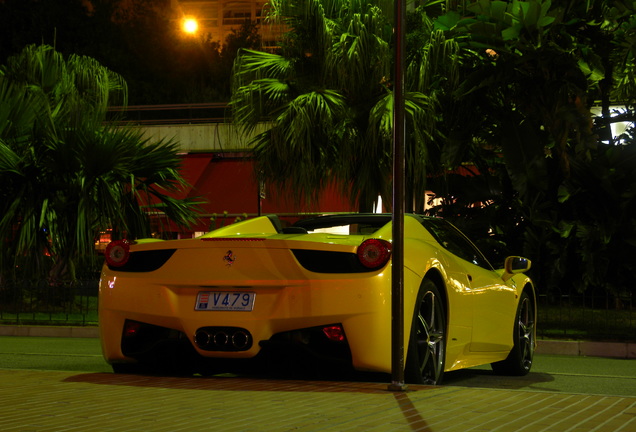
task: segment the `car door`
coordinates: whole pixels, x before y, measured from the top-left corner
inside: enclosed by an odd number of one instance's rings
[[[468,273],[471,286],[471,293],[473,297],[473,324],[472,341],[470,347],[470,352],[488,352],[509,351],[512,343],[512,334],[515,309],[515,299],[516,291],[504,282],[502,278],[493,270],[474,265],[469,265]]]
[[[496,352],[509,350],[512,342],[512,329],[516,306],[516,291],[513,286],[506,284],[478,248],[462,233],[450,223],[443,221],[434,221],[431,231],[443,247],[456,256],[462,259],[460,262],[466,274],[466,280],[470,289],[473,311],[472,334],[470,348],[470,352]]]

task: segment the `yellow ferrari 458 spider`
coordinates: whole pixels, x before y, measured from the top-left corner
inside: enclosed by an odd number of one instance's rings
[[[303,219],[284,229],[277,216],[262,216],[217,229],[195,239],[114,241],[105,249],[106,261],[101,275],[99,306],[100,332],[104,357],[116,372],[157,367],[189,367],[191,371],[219,370],[245,364],[271,364],[294,359],[313,367],[345,366],[355,371],[392,372],[391,311],[392,218],[390,214],[340,214]],[[504,269],[495,269],[467,237],[444,219],[408,214],[404,216],[404,314],[405,380],[411,383],[440,384],[444,372],[490,363],[496,373],[524,376],[531,369],[535,344],[536,299],[532,281],[522,273],[530,268],[530,260],[514,256],[506,258]]]

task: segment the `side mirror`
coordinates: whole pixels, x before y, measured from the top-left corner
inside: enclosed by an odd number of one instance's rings
[[[510,256],[506,258],[504,266],[505,271],[502,277],[506,281],[511,278],[514,274],[521,273],[528,271],[531,267],[531,261],[527,258],[516,256]]]

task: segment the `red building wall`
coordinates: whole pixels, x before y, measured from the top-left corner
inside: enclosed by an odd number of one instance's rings
[[[197,226],[193,227],[192,231],[209,231],[211,222],[210,218],[216,215],[216,225],[233,222],[237,216],[241,217],[245,214],[252,217],[262,214],[285,214],[356,211],[355,207],[350,204],[348,197],[344,197],[333,187],[328,188],[313,205],[299,205],[294,203],[289,193],[283,190],[275,190],[269,185],[265,185],[264,197],[261,195],[258,182],[255,177],[253,161],[248,153],[195,153],[183,155],[181,174],[191,186],[178,195],[177,198],[192,197],[199,197],[206,201],[202,206],[203,213]],[[228,215],[225,221],[220,221],[226,211]],[[177,230],[173,226],[170,230]]]

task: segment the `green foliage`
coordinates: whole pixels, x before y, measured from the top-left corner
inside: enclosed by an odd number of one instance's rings
[[[591,161],[578,161],[572,168],[572,175],[560,188],[559,224],[555,229],[581,266],[572,267],[560,262],[567,257],[562,256],[558,258],[557,268],[563,269],[563,277],[571,277],[575,287],[580,292],[584,292],[590,287],[599,287],[619,298],[630,295],[636,285],[636,263],[631,259],[636,253],[636,221],[633,216],[636,210],[636,147],[633,140],[627,145],[599,147]],[[578,274],[578,278],[571,274],[574,268]]]
[[[279,53],[271,53],[243,50],[235,62],[232,104],[234,122],[249,132],[263,119],[271,120],[273,127],[255,138],[253,144],[260,176],[274,185],[291,185],[297,199],[312,199],[333,180],[342,186],[343,194],[351,197],[351,203],[368,212],[379,195],[386,204],[391,202],[393,114],[393,39],[391,2],[366,3],[355,1],[314,0],[300,3],[282,0],[272,3],[271,19],[284,21],[291,31],[284,35]],[[458,62],[446,63],[448,53],[456,52],[457,45],[445,39],[440,31],[434,38],[424,31],[408,39],[411,46],[406,80],[405,111],[407,147],[406,182],[410,201],[422,208],[430,155],[442,152],[435,139],[445,139],[439,111],[442,101],[451,103],[442,90],[456,87]],[[427,2],[426,8],[439,6],[440,2]],[[458,115],[450,127],[457,128],[460,120]],[[424,17],[420,22],[431,24]]]
[[[460,11],[450,11],[435,21],[435,27],[460,44],[462,59],[469,53],[476,54],[475,69],[460,78],[462,82],[455,96],[461,101],[477,102],[475,108],[486,120],[479,125],[467,124],[472,141],[470,152],[455,160],[471,160],[479,167],[480,176],[463,178],[463,182],[437,181],[430,184],[439,195],[455,197],[436,210],[473,228],[475,236],[507,245],[511,252],[526,254],[535,262],[531,273],[541,292],[552,293],[586,292],[601,289],[617,298],[634,295],[634,266],[630,259],[634,245],[633,198],[634,179],[633,136],[624,137],[622,146],[602,146],[596,134],[610,123],[608,106],[620,95],[623,101],[632,101],[635,94],[629,83],[634,46],[629,39],[633,5],[618,1],[593,2],[541,1],[499,1],[481,0]],[[606,117],[598,120],[595,129],[588,103],[600,99]],[[476,202],[487,203],[486,207],[476,211],[470,207]],[[618,28],[623,28],[627,31],[620,36]]]
[[[0,180],[3,184],[0,203],[0,234],[3,244],[0,254],[0,277],[7,278],[48,274],[52,281],[74,280],[80,269],[93,268],[95,257],[94,240],[100,232],[112,227],[117,232],[127,232],[130,237],[150,235],[145,207],[158,207],[178,224],[187,225],[194,221],[195,202],[173,199],[169,194],[178,190],[185,184],[180,175],[176,142],[152,142],[142,137],[142,132],[103,125],[108,105],[126,103],[126,84],[120,77],[91,58],[75,56],[66,59],[51,47],[31,45],[25,48],[21,54],[10,59],[0,70],[0,107],[4,120],[0,126]]]
[[[313,0],[301,3],[283,0],[272,2],[268,19],[283,21],[291,30],[281,42],[280,53],[264,53],[248,50],[241,51],[235,63],[232,103],[234,122],[248,132],[264,119],[272,121],[272,128],[256,137],[252,143],[258,166],[257,171],[272,184],[291,185],[298,201],[313,198],[332,181],[339,183],[354,203],[369,209],[380,194],[386,197],[390,168],[390,121],[386,121],[391,111],[387,112],[391,61],[391,26],[382,7],[356,1],[342,2]],[[371,123],[382,128],[369,127]],[[415,108],[418,99],[413,99]]]

